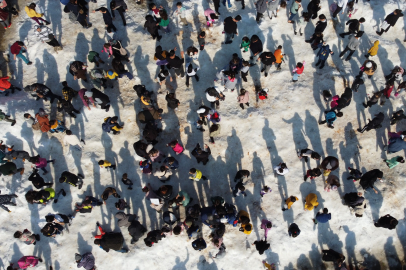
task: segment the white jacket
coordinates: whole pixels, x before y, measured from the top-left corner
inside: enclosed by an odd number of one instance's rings
[[[337,2],[337,6],[340,7],[342,7],[342,11],[340,12],[344,12],[346,7],[347,7],[347,4],[348,0],[338,0]]]
[[[77,136],[72,134],[73,135],[65,135],[64,138],[64,145],[67,146],[68,144],[73,146],[77,146],[76,145],[80,147],[81,148],[82,148],[82,144],[78,137]]]
[[[41,26],[37,25],[34,28],[35,33],[38,38],[42,41],[44,42],[48,42],[52,40],[48,38],[49,34],[53,34],[51,29],[44,25]],[[42,30],[39,33],[37,30],[38,28]]]
[[[206,97],[209,102],[214,102],[216,101],[216,97],[211,96],[207,93],[206,92]],[[214,86],[215,90],[220,94],[222,94],[221,90],[216,86]]]

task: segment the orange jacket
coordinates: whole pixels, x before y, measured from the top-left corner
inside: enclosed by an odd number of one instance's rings
[[[8,80],[10,78],[7,76],[5,77],[1,77],[0,80],[0,91],[4,91],[10,88],[11,84]]]
[[[48,115],[46,115],[42,117],[37,113],[36,116],[36,118],[41,127],[42,128],[40,128],[42,132],[47,132],[51,129],[48,117]]]
[[[282,59],[283,57],[281,49],[277,49],[276,51],[275,49],[274,55],[276,59],[276,63],[278,63],[278,64],[282,62]]]

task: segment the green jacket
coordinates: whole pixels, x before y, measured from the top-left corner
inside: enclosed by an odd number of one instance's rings
[[[398,158],[400,158],[400,156],[395,156],[397,157],[394,157],[388,160],[386,160],[386,162],[389,168],[391,169],[398,165],[400,162],[397,161]]]
[[[0,172],[1,174],[6,176],[12,174],[12,173],[14,174],[17,169],[17,166],[12,162],[6,162],[6,163],[0,166]]]
[[[242,41],[241,45],[242,49],[243,47],[245,52],[248,51],[250,43],[250,41],[247,42],[243,41]]]
[[[6,115],[0,108],[0,121],[4,120],[6,116]]]
[[[93,63],[95,61],[95,57],[100,55],[98,53],[94,51],[90,51],[88,55],[88,59],[90,63],[91,62]]]

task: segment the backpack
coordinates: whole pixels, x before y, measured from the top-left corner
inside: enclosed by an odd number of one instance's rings
[[[102,125],[103,132],[104,131],[108,133],[110,133],[111,130],[114,125],[115,124],[111,124],[110,121],[111,117],[108,117],[108,119],[107,117]]]
[[[214,87],[211,87],[207,89],[206,92],[207,93],[211,96],[215,97],[219,97],[219,93],[217,91]]]

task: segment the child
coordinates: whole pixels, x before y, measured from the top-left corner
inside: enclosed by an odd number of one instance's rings
[[[268,88],[261,89],[262,88],[258,87],[260,88],[256,87],[256,90],[258,94],[258,98],[261,100],[263,100],[267,99],[267,92],[269,91]],[[258,91],[259,88],[260,90]]]
[[[199,131],[204,132],[205,130],[203,127],[204,123],[202,119],[201,121],[200,118],[198,121],[194,122],[194,124]]]
[[[309,20],[310,18],[308,12],[303,12],[301,17],[298,17],[296,21],[293,25],[294,31],[294,33],[296,36],[299,31],[301,37],[303,34],[302,30],[304,30],[306,24]]]
[[[32,234],[29,230],[25,229],[22,233],[21,231],[16,231],[14,234],[14,238],[16,238],[20,240],[26,244],[29,245],[31,244],[36,245],[36,241],[40,241],[40,235]]]
[[[241,89],[240,94],[237,98],[237,99],[240,104],[240,106],[243,110],[244,108],[244,103],[248,108],[249,106],[249,95],[248,91],[244,90],[246,89]]]
[[[146,160],[139,162],[140,168],[144,174],[151,174],[152,172],[152,165],[151,161],[147,160]]]
[[[397,157],[394,157],[388,160],[385,159],[383,160],[389,168],[390,169],[394,168],[396,166],[400,163],[405,163],[405,162],[404,158],[400,156],[395,156]]]
[[[279,1],[281,0],[270,0],[268,3],[268,15],[270,19],[272,19],[274,15],[275,19],[277,17],[277,13],[279,10],[280,6]]]
[[[99,160],[98,164],[101,168],[105,167],[106,169],[111,168],[114,170],[116,169],[116,165],[112,165],[111,163],[106,160]]]
[[[298,155],[299,159],[301,159],[303,158],[305,162],[308,162],[308,157],[309,157],[315,160],[320,160],[321,156],[316,152],[310,149],[309,149],[305,148],[307,149],[303,149],[299,151],[298,150]]]
[[[198,40],[200,51],[204,50],[205,43],[205,39],[206,35],[205,36],[205,31],[202,31],[198,36]]]
[[[284,63],[283,55],[284,56],[286,55],[282,53],[282,47],[280,44],[277,49],[278,50],[275,50],[274,54],[276,61],[275,60],[276,64],[277,70],[281,70],[281,65],[283,60]]]
[[[198,60],[198,56],[199,50],[193,46],[189,46],[191,47],[188,47],[186,52],[184,53],[190,58],[186,58],[186,64],[191,62],[193,60]]]
[[[221,126],[218,124],[212,123],[214,124],[210,126],[209,130],[210,134],[209,133],[210,139],[209,141],[213,144],[215,143],[214,141],[214,137],[219,136],[221,130]],[[213,117],[211,120],[213,121]]]
[[[250,39],[246,36],[245,35],[242,39],[242,42],[240,48],[243,49],[243,53],[247,52],[249,49],[250,43]]]
[[[176,93],[171,93],[167,92],[167,94],[165,98],[166,99],[168,108],[175,109],[173,110],[178,110],[178,105],[179,107],[180,103],[178,99],[176,99],[175,94]]]
[[[181,2],[177,2],[177,10],[175,11],[175,15],[178,16],[179,16],[181,23],[185,26],[189,25],[188,24],[188,23],[185,17],[185,12],[186,10],[183,6],[182,8],[182,4]]]
[[[129,178],[128,180],[128,176],[127,173],[124,173],[122,177],[122,180],[123,184],[128,186],[128,190],[132,190],[132,187],[133,183]]]
[[[126,203],[124,199],[119,199],[115,204],[116,209],[122,211],[125,209],[130,209],[130,206]]]
[[[245,189],[244,185],[242,181],[239,181],[234,188],[233,192],[233,196],[236,197],[241,195],[245,197],[248,195],[245,193]]]
[[[90,51],[88,54],[88,59],[90,63],[93,63],[97,66],[95,67],[99,67],[99,63],[101,64],[105,63],[100,57],[99,53],[95,51]]]
[[[168,144],[165,146],[170,146],[172,149],[176,154],[177,155],[181,154],[184,150],[184,148],[179,144],[177,140],[174,140],[172,141]]]
[[[158,177],[160,181],[164,183],[170,180],[172,174],[172,170],[164,166],[159,167],[161,168],[155,170],[154,176]]]
[[[203,176],[201,171],[194,169],[196,168],[191,168],[189,172],[190,176],[189,175],[189,179],[196,181],[199,181],[201,179],[206,180],[204,181],[209,180],[207,177]]]
[[[242,80],[245,82],[247,82],[247,78],[248,72],[250,67],[256,65],[255,63],[249,63],[249,62],[244,60],[243,62],[242,60],[241,76]]]
[[[298,198],[294,196],[290,196],[289,198],[285,200],[285,204],[282,209],[282,211],[285,211],[290,209],[294,202],[295,202],[299,199]]]
[[[161,5],[159,9],[158,7],[157,9],[156,4],[152,3],[148,5],[150,6],[149,7],[151,11],[151,15],[153,15],[156,22],[159,23],[161,19],[160,12],[161,8],[162,10],[163,8]]]
[[[334,129],[334,127],[333,123],[337,118],[338,117],[342,117],[344,113],[340,112],[337,113],[333,110],[329,111],[326,111],[325,114],[325,120],[319,122],[319,125],[327,123],[327,126],[330,128]]]
[[[272,192],[272,189],[267,186],[265,186],[261,189],[260,196],[262,197],[266,194]]]
[[[199,78],[197,74],[196,74],[199,69],[199,67],[193,68],[193,66],[191,62],[190,61],[187,65],[186,63],[186,87],[189,87],[189,79],[190,77],[194,77],[195,78],[197,82],[199,82]]]
[[[286,165],[285,163],[281,163],[279,164],[277,165],[279,166],[275,166],[274,169],[275,172],[280,175],[284,175],[288,173],[289,171],[289,170]]]
[[[296,68],[292,71],[293,73],[293,77],[292,81],[297,83],[298,79],[303,72],[305,63],[305,61],[302,61],[302,63],[300,62],[297,63]]]
[[[160,25],[165,33],[169,33],[171,32],[169,28],[169,20],[168,15],[165,9],[161,9],[159,12],[161,19],[159,23],[159,27]]]
[[[107,78],[113,81],[116,80],[117,80],[118,74],[114,71],[110,70],[106,72],[105,78]],[[112,84],[111,89],[113,86]]]
[[[264,229],[265,230],[265,234],[264,235],[265,240],[267,240],[268,231],[272,228],[272,222],[268,220],[264,219],[263,218],[261,225],[261,229]]]
[[[3,120],[7,122],[11,122],[11,126],[14,126],[16,124],[16,120],[11,119],[9,115],[6,115],[0,108],[0,121],[4,121]]]
[[[350,167],[348,167],[348,168],[350,175],[351,176],[347,177],[347,180],[353,180],[353,182],[357,182],[356,181],[361,179],[362,175],[363,175],[362,172],[357,169],[354,169]]]
[[[179,162],[173,157],[168,157],[164,159],[163,164],[166,168],[168,168],[172,170],[176,170],[179,166]]]
[[[306,180],[310,177],[311,181],[312,180],[321,175],[321,172],[319,168],[313,168],[315,169],[311,169],[307,170],[306,175],[304,177],[304,181],[308,181]]]
[[[364,56],[367,58],[376,56],[379,48],[379,40],[377,40],[373,43],[375,44],[369,49],[367,54]]]
[[[209,8],[204,11],[204,14],[206,18],[207,23],[207,27],[213,27],[213,23],[215,23],[215,22],[218,18],[218,17],[215,12],[214,10],[213,12],[213,10]]]
[[[355,8],[355,1],[351,1],[353,2],[349,2],[347,5],[347,13],[349,18],[351,18],[353,14],[354,15],[357,11],[358,9]]]
[[[160,87],[169,76],[170,82],[174,81],[173,80],[171,76],[168,75],[170,75],[168,70],[163,66],[161,67],[163,67],[157,77],[156,80],[159,83]]]

